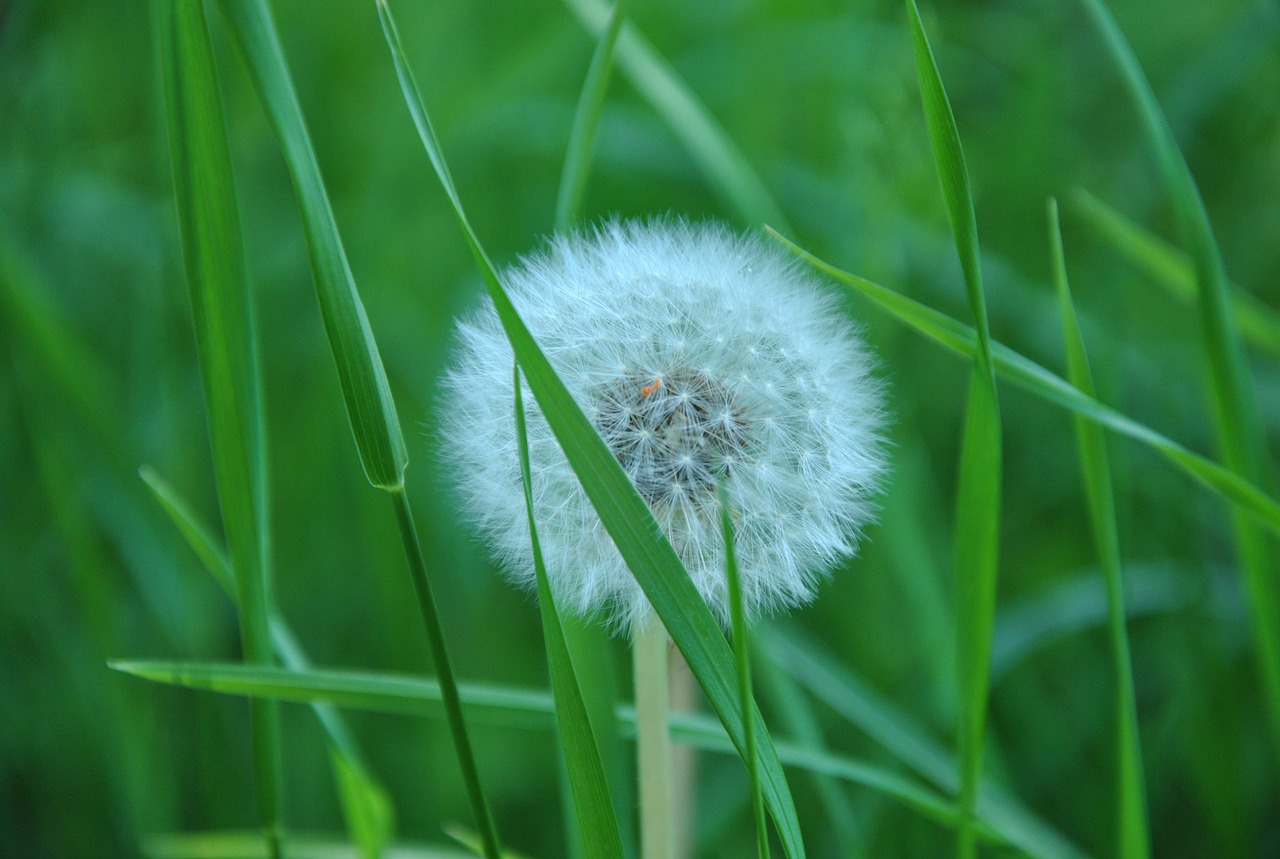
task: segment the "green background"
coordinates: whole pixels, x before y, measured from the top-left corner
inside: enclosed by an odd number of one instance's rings
[[[19,856],[134,855],[146,833],[253,827],[247,708],[242,701],[144,683],[107,671],[109,657],[239,659],[236,616],[136,476],[139,465],[153,466],[211,522],[217,507],[174,210],[151,12],[145,3],[0,2],[0,804],[0,854]],[[954,107],[974,186],[993,336],[1052,369],[1064,367],[1050,276],[1044,199],[1063,197],[1067,261],[1102,399],[1200,452],[1215,452],[1196,313],[1125,261],[1069,204],[1082,187],[1163,236],[1178,237],[1137,117],[1101,42],[1076,3],[929,4],[924,17]],[[663,2],[635,2],[630,15],[736,142],[783,209],[794,239],[828,260],[966,320],[969,314],[922,118],[904,15],[900,3]],[[463,679],[545,687],[546,668],[533,598],[505,585],[455,509],[448,464],[435,456],[436,386],[447,360],[453,316],[476,302],[482,287],[404,107],[372,1],[291,0],[272,4],[356,279],[378,340],[409,442],[409,484],[456,669]],[[317,311],[295,199],[276,144],[216,11],[211,10],[255,295],[265,380],[277,602],[318,664],[424,672],[429,663],[392,516],[361,473]],[[1120,441],[1111,446],[1132,619],[1130,625],[1154,849],[1157,856],[1280,856],[1280,784],[1225,507],[1144,449]],[[1002,386],[1005,445],[1004,514],[988,767],[1025,802],[1092,854],[1113,853],[1112,684],[1103,598],[1068,414]],[[813,606],[786,619],[948,743],[955,721],[951,532],[957,456],[969,368],[857,299],[850,299],[889,381],[893,476],[863,555],[835,574]],[[402,36],[470,218],[497,263],[510,262],[549,232],[572,114],[594,41],[565,5],[547,2],[417,4],[395,5]],[[1280,19],[1274,4],[1132,1],[1113,4],[1200,185],[1230,276],[1268,304],[1280,305]],[[675,213],[759,227],[712,188],[678,138],[621,74],[614,73],[583,217]],[[352,713],[358,739],[393,798],[402,835],[440,844],[442,823],[470,820],[448,736],[441,723]],[[563,854],[556,746],[546,731],[493,723],[474,727],[480,772],[506,842],[534,856]],[[305,708],[285,707],[286,821],[297,831],[338,831],[343,823],[321,733]],[[696,819],[705,855],[745,856],[752,843],[745,774],[734,758],[702,756]],[[869,856],[936,856],[949,849],[950,832],[864,790],[848,788]],[[807,779],[791,779],[812,855],[841,855]],[[835,714],[819,709],[832,747],[894,767],[893,759]],[[1251,367],[1270,438],[1280,423],[1280,381],[1273,352]]]

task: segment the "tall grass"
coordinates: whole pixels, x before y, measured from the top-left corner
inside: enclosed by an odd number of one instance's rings
[[[455,314],[483,291],[496,303],[518,359],[515,392],[533,396],[702,691],[701,712],[670,714],[664,736],[698,751],[691,855],[932,856],[1266,856],[1280,837],[1272,807],[1280,782],[1280,605],[1271,556],[1280,513],[1270,474],[1280,251],[1262,235],[1280,175],[1258,132],[1277,117],[1276,19],[1205,6],[1151,29],[1141,0],[1034,11],[901,5],[890,9],[681,8],[575,0],[536,9],[397,5],[401,30],[385,3],[157,2],[153,20],[74,1],[56,13],[20,3],[3,13],[0,108],[15,119],[0,137],[0,393],[1,510],[0,830],[21,855],[552,856],[637,856],[631,739],[655,725],[614,688],[625,645],[558,611],[548,586],[536,606],[504,586],[457,514],[446,464],[435,459],[436,388]],[[763,229],[828,277],[877,348],[892,397],[895,481],[861,557],[836,573],[813,608],[726,634],[712,619],[650,513],[506,299],[500,266],[550,230],[667,208]],[[1046,195],[1067,198],[1062,235],[1053,207],[1048,247],[1040,215]],[[151,27],[155,55],[132,51]]]

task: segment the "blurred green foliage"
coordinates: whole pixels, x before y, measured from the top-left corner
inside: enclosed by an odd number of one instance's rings
[[[163,111],[148,6],[69,0],[0,2],[0,617],[0,852],[20,857],[134,855],[147,833],[253,826],[247,709],[242,701],[157,686],[107,672],[108,657],[239,659],[235,614],[136,475],[147,463],[213,522],[217,507],[172,199]],[[741,1],[713,4],[634,2],[631,17],[721,123],[774,194],[800,242],[827,259],[966,320],[965,297],[929,151],[900,2]],[[481,286],[406,113],[372,2],[276,0],[273,6],[342,232],[409,438],[409,482],[456,669],[464,679],[546,686],[546,670],[532,597],[508,588],[455,512],[447,464],[434,456],[435,394],[455,314],[478,300]],[[424,672],[424,642],[393,521],[361,473],[318,317],[293,191],[241,63],[213,14],[264,359],[277,603],[317,664]],[[1268,732],[1226,509],[1143,449],[1111,444],[1155,855],[1280,857],[1280,770]],[[1082,187],[1163,236],[1178,238],[1135,112],[1078,5],[1043,1],[928,5],[925,20],[955,110],[973,181],[993,336],[1054,369],[1065,365],[1049,272],[1044,198]],[[1069,416],[1005,387],[1005,503],[988,765],[1011,791],[1092,854],[1113,852],[1112,690],[1103,587],[1088,526]],[[832,578],[816,605],[788,620],[949,744],[956,716],[950,530],[967,367],[852,299],[891,386],[894,477],[863,555]],[[550,229],[572,116],[594,41],[562,3],[412,3],[395,6],[402,33],[469,215],[497,262],[516,258]],[[1200,185],[1231,277],[1271,307],[1280,306],[1280,13],[1271,2],[1114,3]],[[1066,258],[1101,398],[1199,451],[1214,451],[1195,313],[1127,263],[1065,206]],[[744,222],[621,73],[611,85],[583,210],[587,218],[669,212]],[[469,819],[448,736],[442,723],[351,713],[354,732],[393,799],[401,835],[439,843],[442,822]],[[480,724],[474,730],[483,781],[506,841],[531,856],[563,853],[555,744],[525,727]],[[342,817],[321,733],[305,707],[284,708],[286,821],[297,831],[338,831]],[[702,758],[697,835],[708,856],[745,856],[753,843],[745,777],[734,759]],[[947,831],[869,793],[846,787],[867,856],[934,856],[950,847]],[[842,855],[810,781],[791,779],[813,856]],[[886,764],[893,760],[830,711],[818,710],[830,746]],[[1272,445],[1280,425],[1280,375],[1271,357],[1251,366]]]

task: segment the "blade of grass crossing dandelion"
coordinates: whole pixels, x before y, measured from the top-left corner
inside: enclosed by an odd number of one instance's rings
[[[1213,413],[1224,465],[1247,480],[1270,488],[1274,479],[1264,429],[1257,413],[1252,383],[1231,308],[1224,265],[1199,190],[1135,55],[1102,0],[1081,0],[1099,31],[1139,110],[1149,141],[1154,149],[1167,192],[1175,209],[1196,275],[1199,316],[1210,373]],[[1280,758],[1280,582],[1276,579],[1273,553],[1263,533],[1250,518],[1234,510],[1233,529],[1244,574],[1268,706],[1275,754]]]
[[[962,445],[955,531],[961,715],[958,735],[962,815],[956,851],[961,858],[977,855],[971,820],[981,777],[983,739],[989,694],[991,645],[994,625],[999,539],[1001,472],[1001,428],[979,256],[976,222],[968,175],[954,117],[914,0],[906,1],[921,94],[937,167],[978,336]]]
[[[610,784],[620,829],[631,832],[632,785],[628,779],[623,747],[611,714],[617,702],[617,684],[608,656],[608,640],[600,625],[570,617],[561,619],[571,658],[581,680],[582,691]],[[600,34],[587,71],[575,114],[557,199],[555,226],[556,232],[568,233],[576,220],[589,177],[597,132],[613,68],[616,44],[625,16],[626,0],[617,0],[605,28]]]
[[[237,203],[215,66],[202,5],[198,0],[178,0],[163,7],[160,30],[174,185],[220,509],[234,573],[243,648],[248,661],[269,666],[273,660],[268,624],[269,600],[268,546],[263,429],[256,342]],[[256,701],[252,707],[252,739],[257,808],[269,855],[279,856],[282,772],[278,705]]]
[[[504,290],[493,267],[468,220],[405,57],[391,13],[384,1],[377,5],[408,108],[476,262],[517,359],[542,412],[602,522],[677,646],[739,751],[745,756],[744,717],[755,719],[763,785],[767,803],[788,857],[805,856],[793,800],[774,746],[757,708],[744,714],[736,693],[735,668],[729,646],[676,554],[621,466],[582,412],[537,345]]]
[[[394,831],[394,809],[386,792],[371,773],[341,713],[332,705],[316,702],[310,705],[329,737],[332,763],[350,833],[366,857],[378,857]],[[140,469],[142,479],[202,564],[233,601],[236,597],[229,559],[210,532],[173,488],[149,467]],[[304,671],[312,664],[283,618],[272,612],[268,620],[274,649],[283,664],[291,669]]]
[[[618,37],[625,17],[625,0],[616,0],[607,24],[600,34],[584,82],[583,88],[576,109],[558,193],[555,218],[555,229],[562,233],[568,232],[576,219],[587,184],[600,119],[614,63],[614,55]]]
[[[745,602],[734,547],[734,530],[729,495],[721,482],[717,487],[725,555],[734,657],[737,671],[739,693],[744,713],[755,707],[752,685],[750,636],[745,613]],[[757,838],[757,855],[762,859],[767,859],[769,852],[768,832],[760,786],[760,779],[754,727],[752,720],[746,720],[745,727],[746,760],[749,777],[750,793]]]
[[[369,482],[390,494],[435,666],[444,691],[452,738],[474,817],[490,859],[497,859],[500,852],[497,835],[480,783],[474,755],[462,715],[442,629],[404,483],[407,453],[383,365],[349,266],[275,27],[264,0],[220,0],[221,8],[245,60],[269,121],[275,131],[296,190],[313,270],[316,293],[357,449]]]
[[[1107,592],[1109,627],[1116,682],[1117,806],[1118,856],[1122,859],[1148,859],[1150,849],[1136,703],[1126,619],[1119,540],[1106,443],[1101,428],[1078,415],[1074,421],[1091,522]],[[1088,396],[1095,396],[1091,371],[1069,288],[1056,201],[1050,200],[1048,208],[1052,270],[1063,322],[1070,381]]]
[[[1001,377],[1049,402],[1081,415],[1098,424],[1147,446],[1163,456],[1178,469],[1242,511],[1246,511],[1275,534],[1280,535],[1280,503],[1253,484],[1218,463],[1191,451],[1171,439],[1088,396],[1060,377],[999,342],[992,341],[995,369]],[[808,263],[860,293],[918,332],[959,355],[972,359],[977,353],[977,333],[971,328],[934,309],[864,278],[838,269],[823,261],[766,227],[777,238]]]
[[[710,183],[738,213],[741,218],[752,224],[770,223],[785,231],[791,231],[781,209],[746,157],[697,97],[633,24],[627,23],[622,28],[616,51],[618,67],[682,143]],[[606,28],[610,13],[609,6],[601,0],[565,0],[566,4],[589,30],[598,33]]]
[[[1188,256],[1131,220],[1106,203],[1082,189],[1076,189],[1069,198],[1070,207],[1116,250],[1181,301],[1194,301],[1197,293],[1195,270]],[[1241,334],[1250,345],[1275,357],[1280,357],[1280,313],[1232,283],[1229,287],[1233,313]]]
[[[531,545],[537,581],[538,599],[554,696],[556,719],[584,846],[589,857],[624,857],[621,837],[610,794],[608,782],[580,686],[565,638],[543,560],[537,533],[519,366],[513,368],[513,385],[520,466],[529,521]]]

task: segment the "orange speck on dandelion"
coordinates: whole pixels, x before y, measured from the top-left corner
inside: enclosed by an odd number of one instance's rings
[[[657,376],[653,384],[646,386],[641,389],[641,395],[646,398],[658,390],[662,384],[661,377]]]

